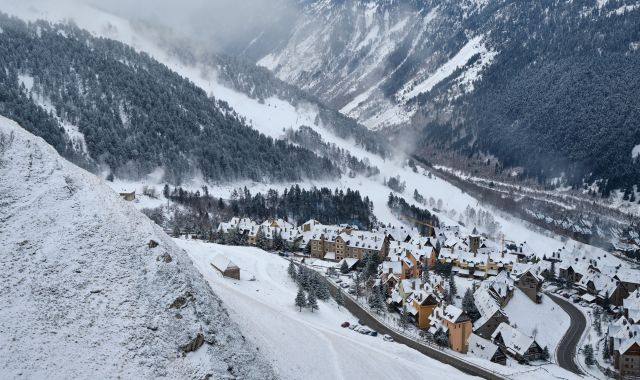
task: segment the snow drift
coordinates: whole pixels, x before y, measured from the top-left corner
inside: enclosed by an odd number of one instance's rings
[[[219,299],[193,266],[191,261],[160,228],[124,201],[98,178],[64,160],[43,140],[30,134],[8,119],[0,117],[0,261],[2,265],[0,299],[0,367],[3,377],[106,378],[122,377],[127,378],[202,378],[207,377],[274,378],[273,369],[245,339]],[[158,243],[157,247],[149,248],[150,239]]]

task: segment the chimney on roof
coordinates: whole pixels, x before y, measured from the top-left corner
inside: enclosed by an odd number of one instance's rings
[[[411,283],[411,286],[412,290],[415,290],[415,284],[416,286],[415,281],[414,279]]]

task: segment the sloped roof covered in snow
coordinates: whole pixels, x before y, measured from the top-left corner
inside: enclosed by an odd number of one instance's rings
[[[229,269],[238,269],[239,267],[235,264],[227,257],[225,255],[219,254],[212,259],[211,264],[219,270],[223,272]]]
[[[499,349],[499,347],[490,341],[472,333],[468,339],[468,353],[476,357],[486,360],[490,361]]]
[[[533,344],[535,341],[533,337],[528,336],[506,323],[501,323],[491,336],[494,341],[498,335],[500,335],[508,351],[520,355],[524,355]]]

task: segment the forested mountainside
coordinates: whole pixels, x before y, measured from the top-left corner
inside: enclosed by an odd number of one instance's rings
[[[632,191],[632,186],[640,184],[640,164],[638,160],[640,140],[640,96],[640,3],[636,0],[598,0],[576,2],[495,0],[479,1],[424,0],[407,1],[377,0],[348,2],[319,0],[302,2],[300,14],[288,36],[269,54],[257,60],[280,78],[309,92],[373,129],[395,129],[400,138],[407,136],[416,151],[424,154],[424,145],[436,145],[468,157],[478,154],[498,158],[497,170],[523,166],[522,175],[549,182],[563,175],[566,183],[576,187],[596,183],[600,193],[606,196],[614,188]]]
[[[253,130],[225,102],[212,99],[202,90],[149,57],[115,41],[93,37],[88,33],[70,25],[52,25],[42,22],[28,24],[0,14],[0,65],[5,70],[0,71],[0,114],[15,119],[31,132],[44,138],[64,156],[95,170],[105,164],[120,177],[139,178],[162,166],[167,181],[178,183],[192,175],[201,174],[206,180],[221,181],[241,179],[283,181],[340,176],[339,172],[328,159],[319,157],[308,150],[266,137]]]

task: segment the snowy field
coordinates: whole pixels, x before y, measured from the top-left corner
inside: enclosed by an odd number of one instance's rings
[[[285,379],[298,379],[305,373],[304,379],[371,379],[396,378],[401,374],[403,379],[423,379],[427,376],[433,379],[462,379],[471,377],[453,368],[429,358],[406,346],[393,342],[385,342],[381,336],[376,337],[366,336],[339,326],[343,322],[358,323],[356,319],[343,308],[339,309],[333,300],[327,302],[319,301],[320,309],[312,313],[308,310],[298,311],[294,304],[297,287],[287,274],[288,261],[280,257],[255,248],[225,246],[189,240],[173,239],[177,244],[188,252],[197,267],[226,305],[231,316],[237,321],[245,335],[256,344],[264,355],[271,359],[280,376]],[[210,262],[215,255],[223,253],[242,269],[255,275],[256,281],[235,280],[223,277],[211,267]]]
[[[517,326],[517,329],[526,334],[534,337],[541,347],[547,346],[552,360],[555,358],[555,352],[557,347],[570,325],[570,318],[564,310],[546,295],[542,294],[542,302],[538,305],[530,299],[519,289],[515,287],[513,297],[504,309],[508,316],[512,326]]]

